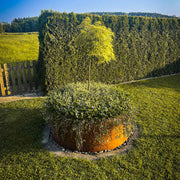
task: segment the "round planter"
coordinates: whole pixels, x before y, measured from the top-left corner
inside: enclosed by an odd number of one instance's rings
[[[122,123],[113,127],[112,129],[112,126],[113,119],[108,119],[107,121],[103,122],[104,127],[106,127],[108,131],[108,133],[100,134],[100,125],[96,123],[93,124],[93,128],[87,131],[88,132],[83,132],[82,137],[84,141],[80,149],[81,150],[78,150],[77,145],[76,146],[75,134],[71,133],[71,126],[65,128],[69,130],[67,130],[66,132],[63,136],[63,139],[62,136],[61,131],[59,130],[57,125],[54,124],[57,124],[52,122],[53,134],[53,136],[56,142],[60,145],[71,150],[77,150],[83,152],[94,152],[106,150],[111,150],[121,145],[127,140],[129,136],[127,137],[124,135],[123,130],[124,128]]]

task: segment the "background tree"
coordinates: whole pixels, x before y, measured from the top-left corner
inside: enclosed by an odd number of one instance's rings
[[[79,56],[83,56],[85,60],[87,59],[89,62],[89,68],[88,85],[88,89],[90,92],[90,75],[91,61],[96,58],[98,61],[98,63],[102,63],[111,61],[111,60],[115,59],[112,42],[113,40],[112,38],[114,35],[110,28],[106,28],[105,26],[102,26],[100,21],[97,21],[93,26],[89,17],[85,18],[87,19],[84,19],[79,27],[81,30],[80,34],[78,36],[75,40],[75,44],[77,48],[78,57]]]
[[[3,28],[5,32],[37,32],[38,30],[38,17],[30,17],[26,18],[17,18],[13,19],[13,20],[10,24],[7,22],[2,22]]]
[[[11,32],[11,25],[7,22],[3,21],[2,24],[4,32]]]
[[[0,22],[0,33],[3,33],[3,31],[4,33],[3,26]]]

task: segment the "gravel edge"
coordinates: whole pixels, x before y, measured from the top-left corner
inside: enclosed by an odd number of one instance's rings
[[[52,154],[56,156],[68,157],[75,158],[79,158],[84,159],[91,160],[91,161],[106,157],[114,156],[115,155],[122,154],[126,153],[133,148],[133,142],[138,136],[139,135],[137,127],[135,127],[132,131],[130,136],[127,141],[126,141],[120,146],[110,151],[111,150],[107,150],[93,153],[94,152],[88,153],[90,152],[84,152],[72,151],[63,147],[56,143],[52,135],[52,130],[51,125],[47,124],[44,128],[42,134],[42,138],[41,142],[45,149],[51,153]]]

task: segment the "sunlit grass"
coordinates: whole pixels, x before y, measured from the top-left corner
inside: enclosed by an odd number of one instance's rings
[[[136,117],[135,121],[139,129],[139,137],[133,142],[133,149],[129,150],[126,154],[122,154],[108,158],[104,158],[96,161],[92,161],[63,157],[56,157],[45,151],[40,143],[41,139],[41,135],[44,124],[40,111],[44,102],[42,98],[0,104],[0,175],[1,179],[87,179],[138,179],[136,180],[145,179],[179,179],[180,157],[179,151],[180,143],[180,87],[180,75],[143,81],[125,85],[121,84],[116,87],[127,91],[131,95],[133,104],[136,106]]]
[[[38,58],[39,48],[38,33],[3,33],[5,34],[0,34],[0,64],[5,63],[13,62],[17,62],[29,60],[37,60]]]

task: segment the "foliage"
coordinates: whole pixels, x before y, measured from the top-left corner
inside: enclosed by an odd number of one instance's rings
[[[131,107],[130,100],[128,96],[125,92],[116,89],[104,84],[96,83],[91,84],[91,91],[88,91],[88,87],[86,84],[78,83],[76,84],[69,84],[59,89],[52,91],[49,95],[46,102],[45,107],[44,115],[45,119],[54,123],[58,125],[59,129],[57,130],[61,132],[65,131],[69,131],[69,126],[72,127],[70,131],[77,136],[76,139],[81,139],[80,143],[83,142],[82,135],[81,137],[82,132],[95,128],[94,124],[99,124],[103,125],[103,122],[108,120],[114,118],[112,125],[109,130],[113,129],[115,126],[123,123],[125,128],[129,132],[123,132],[128,135],[132,130],[128,128],[131,124],[130,119],[132,119],[133,112],[133,108]],[[101,134],[105,133],[106,129],[105,126],[102,130]],[[79,148],[83,144],[77,144]],[[66,135],[61,133],[62,136]]]
[[[30,17],[26,18],[17,18],[13,19],[13,20],[10,24],[6,22],[1,23],[3,24],[3,28],[5,32],[37,32],[38,30],[38,17]]]
[[[133,99],[133,103],[136,104],[137,116],[136,122],[139,127],[139,137],[133,142],[133,148],[126,153],[115,156],[94,161],[85,160],[77,158],[58,157],[46,152],[40,143],[42,130],[45,123],[40,112],[44,103],[44,98],[38,98],[31,100],[24,100],[8,103],[0,103],[0,175],[1,179],[135,179],[139,180],[144,179],[179,179],[179,172],[180,164],[178,151],[180,142],[179,136],[180,132],[180,126],[179,121],[180,113],[179,109],[180,93],[180,75],[174,76],[144,81],[123,85],[118,85],[118,88],[123,89],[130,94]]]
[[[111,30],[111,29],[101,25],[101,22],[96,22],[96,24],[92,25],[91,22],[90,18],[85,18],[79,27],[81,29],[81,33],[79,34],[75,40],[75,44],[78,49],[78,54],[79,52],[80,56],[87,56],[91,57],[92,56],[97,58],[99,63],[109,62],[111,60],[115,58],[114,56],[112,44],[112,36],[114,35]]]
[[[61,120],[61,117],[65,117],[67,119],[72,119],[72,121],[86,121],[86,123],[93,121],[102,121],[108,118],[116,117],[119,115],[130,115],[131,111],[130,100],[128,96],[125,92],[116,89],[110,86],[99,83],[92,83],[92,87],[91,92],[88,92],[87,84],[79,83],[75,83],[77,84],[72,83],[64,86],[49,93],[46,104],[47,115],[48,114],[53,117],[57,116],[57,120]]]
[[[39,46],[38,37],[38,33],[5,33],[0,35],[0,64],[13,62],[17,62],[29,60],[37,60],[38,58]]]
[[[115,36],[113,42],[113,47],[116,60],[109,63],[99,64],[95,59],[91,64],[91,80],[106,83],[117,83],[147,77],[158,76],[166,74],[170,74],[180,72],[180,39],[180,20],[177,18],[156,18],[106,15],[101,16],[88,14],[61,13],[44,11],[39,18],[39,38],[40,44],[38,65],[39,75],[42,81],[41,84],[45,91],[49,91],[60,85],[64,85],[71,82],[86,81],[88,78],[88,67],[87,67],[83,57],[75,57],[76,52],[73,42],[80,32],[77,27],[81,24],[82,20],[88,17],[92,20],[92,23],[99,21],[109,29],[110,27]]]

